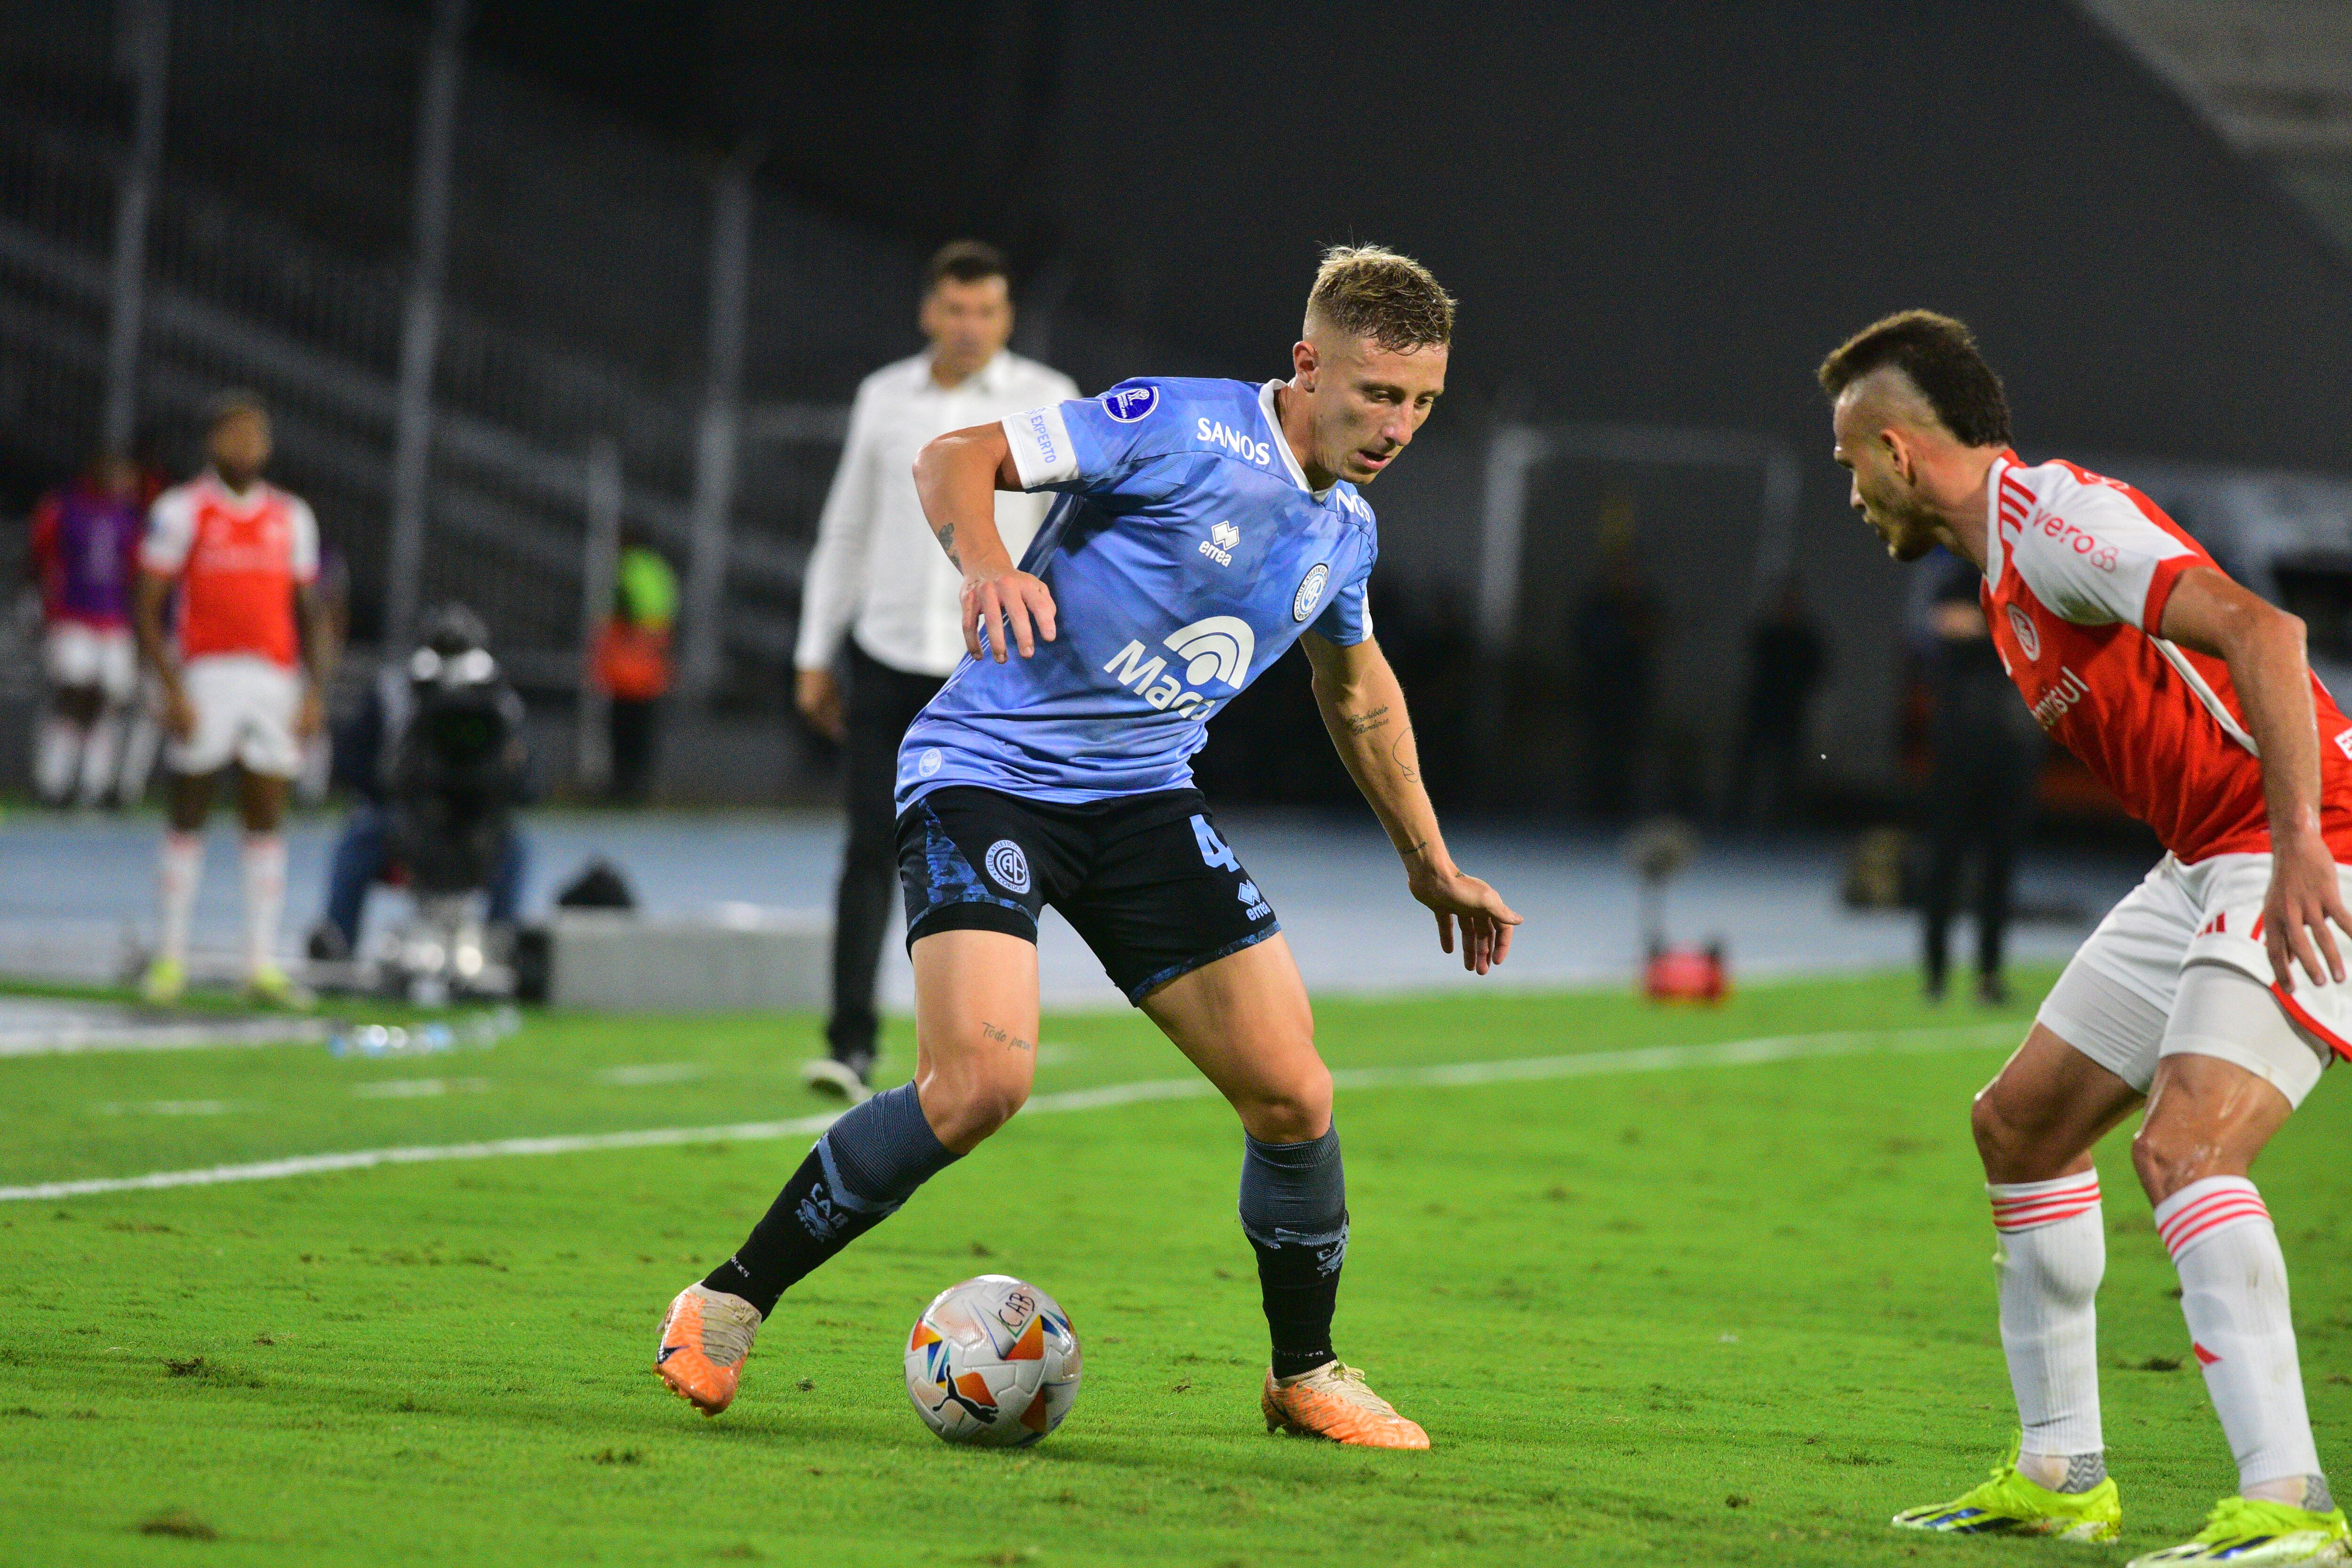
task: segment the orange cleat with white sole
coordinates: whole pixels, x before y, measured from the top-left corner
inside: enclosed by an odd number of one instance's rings
[[[1304,1374],[1278,1380],[1269,1371],[1262,1392],[1262,1406],[1268,1430],[1326,1437],[1347,1445],[1395,1449],[1426,1449],[1431,1446],[1425,1431],[1369,1389],[1361,1372],[1335,1360]]]
[[[736,1394],[740,1370],[762,1320],[756,1307],[740,1297],[713,1290],[698,1282],[675,1298],[663,1322],[655,1371],[671,1389],[707,1416],[714,1416],[728,1407]]]

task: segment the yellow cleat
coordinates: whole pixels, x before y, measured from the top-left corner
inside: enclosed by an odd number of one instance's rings
[[[1351,1446],[1397,1449],[1426,1449],[1431,1446],[1426,1432],[1370,1390],[1361,1372],[1335,1360],[1308,1373],[1277,1381],[1269,1370],[1262,1393],[1262,1408],[1269,1431],[1325,1437]]]
[[[182,962],[160,955],[152,961],[141,980],[140,992],[142,1000],[154,1005],[169,1005],[177,1002],[184,994],[186,984],[185,967]]]
[[[698,1282],[674,1299],[663,1324],[655,1370],[671,1390],[709,1417],[726,1410],[735,1395],[741,1369],[762,1319],[755,1306],[739,1296],[715,1291]]]
[[[2285,1564],[2343,1563],[2352,1560],[2352,1532],[2340,1508],[2320,1512],[2273,1501],[2235,1496],[2225,1498],[2213,1508],[2205,1529],[2187,1542],[2133,1558],[2126,1568],[2168,1568],[2171,1565],[2231,1564],[2232,1568],[2279,1568]]]
[[[315,999],[308,990],[296,984],[282,970],[274,964],[264,964],[255,969],[247,979],[246,992],[248,998],[262,1005],[296,1010],[305,1010],[315,1005]]]

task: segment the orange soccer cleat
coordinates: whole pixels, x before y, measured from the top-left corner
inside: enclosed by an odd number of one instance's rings
[[[709,1417],[727,1408],[736,1394],[740,1373],[762,1319],[757,1309],[740,1297],[713,1290],[697,1282],[673,1300],[663,1324],[655,1371],[675,1393]]]
[[[1269,1370],[1262,1394],[1262,1408],[1269,1430],[1327,1437],[1347,1445],[1395,1449],[1426,1449],[1431,1446],[1425,1431],[1369,1389],[1360,1372],[1335,1360],[1309,1373],[1277,1381]]]

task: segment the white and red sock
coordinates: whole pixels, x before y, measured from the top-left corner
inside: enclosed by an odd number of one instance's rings
[[[169,829],[164,836],[159,863],[159,896],[161,910],[159,956],[175,963],[185,963],[191,919],[203,868],[204,843],[201,834]]]
[[[2105,1479],[2096,1358],[2095,1294],[2104,1273],[2105,1250],[2097,1173],[2087,1171],[2047,1182],[1987,1184],[2000,1244],[1997,1258],[2001,1337],[2023,1432],[2019,1465],[2026,1478],[2052,1489],[2082,1490]]]
[[[2307,1482],[2321,1476],[2299,1368],[2284,1258],[2273,1223],[2253,1183],[2242,1177],[2218,1176],[2191,1183],[2156,1206],[2153,1218],[2182,1280],[2182,1308],[2211,1400],[2239,1466],[2242,1493],[2301,1505]]]
[[[257,973],[275,964],[277,939],[284,902],[287,855],[284,838],[276,833],[247,833],[240,850],[247,973]]]

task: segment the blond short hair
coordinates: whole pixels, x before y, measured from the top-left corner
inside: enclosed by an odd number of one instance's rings
[[[1356,338],[1370,339],[1383,348],[1400,352],[1450,343],[1456,302],[1420,262],[1379,245],[1332,247],[1325,251],[1307,305],[1305,331],[1310,337],[1319,324]]]

